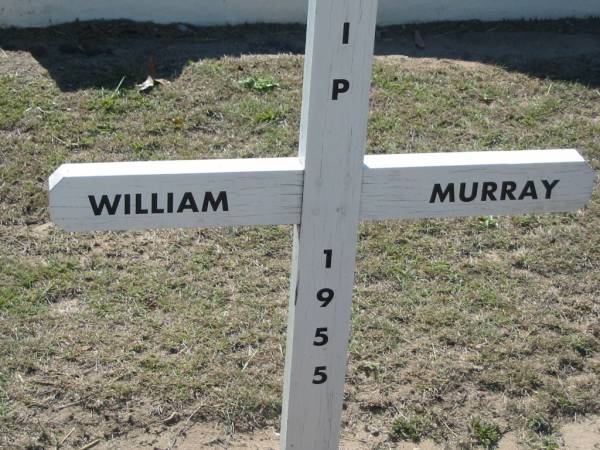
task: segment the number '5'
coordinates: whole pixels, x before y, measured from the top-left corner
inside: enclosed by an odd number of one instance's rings
[[[314,372],[314,377],[312,381],[313,384],[322,384],[326,382],[327,380],[327,376],[326,372],[325,374],[326,366],[316,366]]]
[[[318,328],[316,329],[315,340],[313,341],[313,345],[316,346],[323,346],[327,344],[329,339],[326,333],[327,333],[328,328],[324,327],[325,328]]]

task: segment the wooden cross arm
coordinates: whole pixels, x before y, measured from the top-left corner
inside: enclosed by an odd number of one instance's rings
[[[361,200],[361,219],[368,220],[407,218],[461,217],[467,216],[504,215],[576,211],[583,208],[591,196],[595,182],[595,172],[575,149],[560,150],[535,150],[383,155],[366,157]]]
[[[67,164],[60,166],[49,179],[50,215],[56,224],[69,231],[113,230],[212,226],[296,224],[300,223],[303,180],[303,165],[300,158],[257,159]],[[591,196],[595,181],[595,173],[576,150],[534,150],[530,151],[503,151],[384,155],[367,155],[364,160],[360,218],[366,220],[536,213],[574,211],[582,208]]]
[[[49,196],[50,214],[54,223],[69,231],[114,230],[245,225],[270,225],[299,223],[303,180],[303,168],[299,158],[266,158],[260,159],[168,161],[67,164],[60,166],[49,178]]]

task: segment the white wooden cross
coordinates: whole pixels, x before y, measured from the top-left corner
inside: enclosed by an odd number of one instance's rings
[[[54,222],[69,231],[144,229],[153,228],[294,224],[294,243],[280,447],[287,449],[327,450],[338,448],[347,353],[358,221],[368,220],[573,211],[582,208],[591,195],[596,176],[576,150],[557,150],[378,155],[364,156],[377,0],[310,0],[309,7],[299,158],[290,158],[77,164],[63,164],[49,178],[50,213]]]

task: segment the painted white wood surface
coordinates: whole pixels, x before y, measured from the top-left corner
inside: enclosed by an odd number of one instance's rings
[[[122,163],[71,164],[62,165],[50,178],[49,185],[50,216],[56,224],[69,231],[114,230],[268,224],[294,224],[299,222],[303,167],[299,158],[274,158],[268,159],[211,160],[199,161],[165,161]],[[96,209],[100,207],[103,195],[111,203],[105,204],[100,215],[95,215],[90,194]],[[113,206],[118,201],[113,215],[109,214],[107,205]],[[207,191],[212,197],[213,203],[206,195]],[[127,195],[130,207],[126,211]],[[197,204],[193,209],[192,200]],[[184,210],[178,212],[180,205]],[[224,192],[225,197],[219,195]]]
[[[576,150],[534,150],[530,151],[508,151],[386,155],[366,155],[361,202],[361,218],[367,220],[519,214],[575,211],[582,208],[590,198],[595,181],[595,173]],[[437,183],[446,197],[440,197],[435,189]],[[462,200],[460,195],[462,183],[464,186]]]
[[[65,164],[55,171],[49,179],[51,217],[56,224],[67,230],[78,231],[269,224],[300,224],[304,166],[299,158],[266,158],[260,159],[137,162],[81,164]],[[576,150],[533,150],[381,155],[368,155],[364,157],[360,218],[367,220],[558,212],[575,211],[584,207],[591,195],[596,178],[595,173]],[[184,192],[195,192],[200,200],[206,190],[214,192],[227,191],[229,211],[214,211],[152,214],[151,207],[147,214],[135,215],[135,197],[131,198],[131,214],[125,216],[122,199],[116,215],[94,216],[88,195],[109,195],[113,203],[115,195],[143,193],[143,207],[147,206],[153,192],[164,205],[167,192],[173,192],[176,199]],[[433,187],[437,183],[445,186],[454,182],[455,201],[430,202]],[[460,183],[466,183],[470,194],[474,182],[478,184],[478,196],[471,202],[460,202]],[[503,182],[516,182],[515,200],[501,198]],[[488,196],[482,201],[482,190],[484,182],[495,182],[498,186],[494,201]],[[537,197],[527,196],[518,201],[518,193],[530,180],[534,181]],[[543,180],[560,181],[552,188],[550,198],[546,198]]]
[[[363,159],[366,137],[368,106],[377,4],[377,0],[310,0],[309,7],[300,143],[300,155],[305,165],[301,225],[295,227],[293,261],[289,313],[281,436],[281,447],[285,449],[330,450],[338,448],[345,376],[359,215]]]

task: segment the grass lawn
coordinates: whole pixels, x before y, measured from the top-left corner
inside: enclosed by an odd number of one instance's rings
[[[0,31],[0,157],[0,448],[79,448],[99,438],[105,446],[118,437],[160,434],[171,426],[215,422],[237,432],[278,426],[281,402],[291,248],[290,226],[77,234],[65,233],[48,223],[46,177],[63,162],[294,156],[297,152],[303,59],[299,52],[236,55],[235,41],[246,34],[259,41],[261,34],[302,35],[301,28],[253,27],[196,31],[193,36],[180,36],[170,27],[139,26],[139,34],[123,36],[111,29],[105,34],[111,52],[100,46],[86,54],[81,35],[99,31],[85,24],[48,30]],[[362,223],[360,231],[343,423],[347,434],[370,433],[379,448],[395,447],[397,441],[429,438],[453,448],[493,448],[503,434],[514,431],[525,448],[554,450],[562,442],[557,426],[577,416],[600,413],[600,192],[597,187],[587,209],[576,214]],[[577,147],[596,170],[600,169],[600,69],[587,58],[527,62],[518,67],[510,61],[485,62],[381,54],[375,59],[369,121],[368,153]],[[155,66],[171,83],[144,94],[135,88]],[[194,45],[230,47],[199,57]],[[379,38],[404,36],[408,31],[392,29]],[[157,51],[135,52],[149,42],[157,45]],[[69,51],[68,40],[77,34],[80,45]],[[560,78],[560,65],[568,66],[569,77]],[[598,22],[586,25],[600,34]]]

